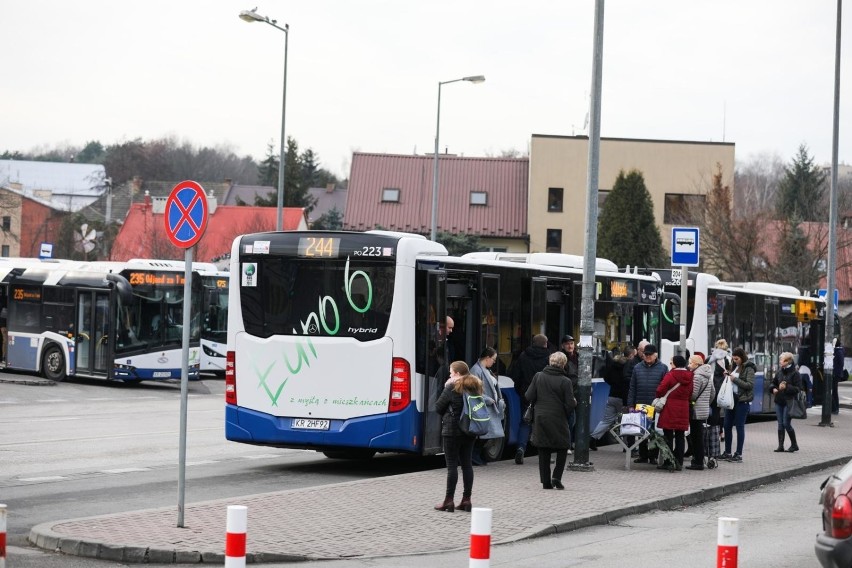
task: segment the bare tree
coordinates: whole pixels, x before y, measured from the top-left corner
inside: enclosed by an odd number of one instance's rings
[[[751,157],[748,161],[738,164],[735,175],[736,200],[739,210],[746,214],[765,214],[775,208],[778,189],[779,185],[785,174],[785,164],[778,154],[761,153]]]

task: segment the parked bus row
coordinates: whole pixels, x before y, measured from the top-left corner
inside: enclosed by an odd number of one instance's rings
[[[88,262],[7,258],[0,263],[0,302],[6,310],[7,334],[4,352],[6,369],[36,372],[58,382],[70,376],[125,381],[177,379],[181,377],[185,265],[179,262],[137,259],[126,262]],[[198,379],[199,370],[221,371],[224,367],[224,323],[227,318],[227,302],[221,300],[221,288],[227,289],[227,274],[215,272],[215,266],[199,263],[193,273],[192,308],[190,335],[189,379]],[[200,345],[205,336],[210,345],[206,350]]]
[[[226,374],[226,438],[235,442],[322,451],[330,457],[359,457],[381,452],[402,452],[426,455],[441,453],[440,419],[432,406],[447,377],[438,374],[441,364],[453,359],[473,363],[486,345],[498,351],[498,383],[507,403],[503,439],[488,442],[485,449],[487,460],[515,450],[522,404],[507,371],[535,334],[545,334],[555,349],[564,333],[579,337],[583,258],[559,254],[472,253],[459,257],[448,256],[444,247],[417,235],[379,231],[361,233],[308,231],[243,235],[232,246],[228,352]],[[707,274],[694,274],[689,281],[687,348],[707,355],[714,339],[725,337],[732,346],[743,346],[761,370],[752,413],[772,411],[766,376],[772,376],[780,352],[810,353],[812,369],[822,367],[819,347],[824,340],[825,302],[783,285],[724,283]],[[602,362],[609,351],[646,339],[660,346],[663,362],[673,354],[679,340],[680,288],[671,271],[620,272],[612,262],[596,260],[593,347],[595,359]],[[590,424],[597,423],[609,389],[600,378],[593,377]],[[443,324],[449,315],[456,325],[450,335]]]

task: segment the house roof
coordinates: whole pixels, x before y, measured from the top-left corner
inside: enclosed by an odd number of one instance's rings
[[[308,193],[316,200],[316,204],[309,214],[309,223],[313,222],[323,215],[335,208],[342,214],[345,212],[347,202],[348,190],[341,188],[318,188],[309,188]]]
[[[529,160],[510,158],[475,158],[441,155],[439,159],[439,193],[437,226],[439,231],[498,237],[521,237],[527,235],[527,197]],[[434,156],[400,155],[353,153],[349,190],[344,219],[344,229],[365,230],[380,226],[386,229],[426,234],[430,232],[431,220]],[[384,188],[399,188],[399,202],[382,201]],[[471,192],[485,192],[488,196],[486,205],[470,205]]]
[[[218,206],[209,218],[206,231],[197,246],[196,261],[209,262],[230,254],[232,244],[235,237],[241,234],[276,230],[276,207],[227,206]],[[165,232],[163,214],[154,213],[149,203],[133,203],[131,208],[113,244],[110,256],[111,260],[123,261],[132,258],[151,258],[178,259],[182,258],[182,250],[175,247],[169,242]],[[283,230],[307,230],[307,219],[303,208],[283,208]]]
[[[96,200],[105,190],[105,170],[103,165],[90,164],[10,160],[0,160],[0,187],[6,187],[19,191],[21,195],[37,199],[43,203],[49,201],[54,209],[66,211],[77,211]]]
[[[220,202],[225,205],[238,205],[237,200],[238,198],[247,205],[254,205],[256,196],[266,197],[273,192],[277,192],[277,188],[269,186],[233,184]]]

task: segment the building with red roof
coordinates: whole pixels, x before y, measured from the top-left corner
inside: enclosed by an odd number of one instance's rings
[[[145,202],[132,204],[110,251],[110,260],[123,261],[134,258],[180,259],[184,258],[184,251],[172,245],[166,234],[164,216],[165,198],[151,198],[146,196]],[[229,257],[234,238],[242,234],[275,230],[277,209],[273,207],[231,206],[217,206],[215,197],[208,196],[209,218],[207,228],[196,249],[195,260],[202,262],[213,262]],[[306,212],[303,208],[283,208],[283,230],[304,230],[308,229]]]

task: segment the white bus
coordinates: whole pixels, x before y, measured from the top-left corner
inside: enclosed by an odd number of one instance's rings
[[[783,352],[791,352],[810,368],[818,380],[823,366],[822,348],[825,332],[826,302],[821,298],[804,295],[795,287],[762,282],[729,283],[720,281],[717,277],[706,273],[688,272],[686,347],[690,352],[709,355],[717,339],[725,338],[731,348],[742,347],[757,367],[754,399],[750,409],[751,413],[774,413],[774,404],[771,392],[771,380],[778,368],[778,356]],[[662,303],[662,336],[661,357],[663,361],[676,352],[679,342],[680,304],[667,298]],[[658,275],[666,292],[681,296],[681,270],[648,270]],[[821,381],[814,380],[815,392],[821,397]]]
[[[579,334],[582,258],[565,255],[496,255],[490,252],[450,258],[443,246],[418,235],[373,231],[363,233],[303,231],[238,236],[232,248],[226,384],[226,439],[242,443],[319,450],[331,457],[371,456],[376,452],[403,452],[425,455],[441,453],[440,419],[431,405],[447,377],[435,375],[443,358],[474,362],[486,345],[498,350],[499,385],[507,401],[506,438],[488,443],[488,459],[497,459],[516,444],[521,402],[506,371],[536,333],[546,334],[556,350],[563,333]],[[655,277],[618,273],[612,262],[598,261],[595,333],[597,353],[646,339],[659,340],[659,280]],[[591,423],[600,418],[608,391],[606,383],[594,381]],[[454,319],[455,330],[447,338],[442,325],[448,315]]]
[[[200,371],[218,374],[224,374],[227,346],[228,299],[229,272],[212,270],[200,270],[202,289],[202,324],[200,342],[201,349],[200,358]]]

